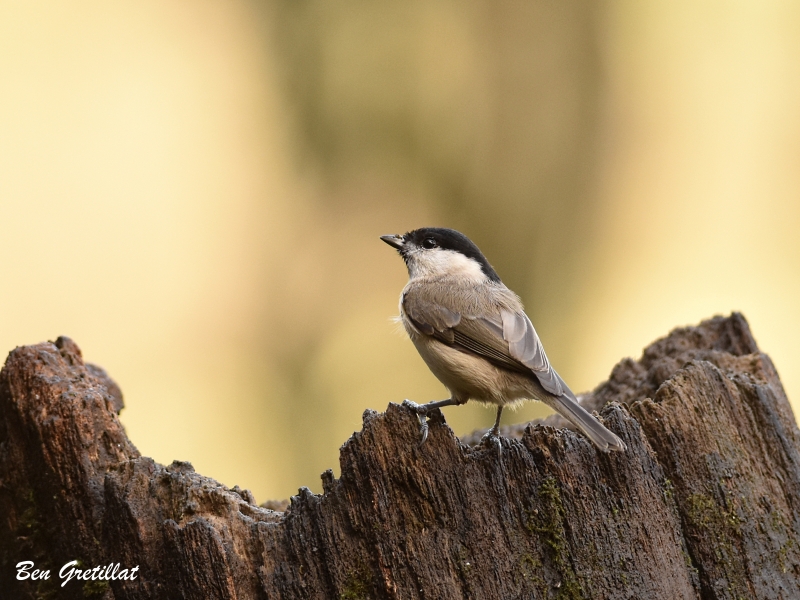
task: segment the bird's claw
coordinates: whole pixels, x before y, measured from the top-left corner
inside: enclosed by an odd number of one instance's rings
[[[425,406],[416,403],[407,399],[403,401],[402,405],[411,409],[416,415],[420,423],[420,433],[421,439],[418,446],[421,446],[425,442],[428,436],[429,427],[427,420],[427,410]]]

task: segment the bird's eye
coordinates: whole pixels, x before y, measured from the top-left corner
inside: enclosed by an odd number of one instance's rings
[[[426,238],[422,243],[423,248],[427,249],[431,249],[437,247],[437,243],[435,239],[431,238]]]

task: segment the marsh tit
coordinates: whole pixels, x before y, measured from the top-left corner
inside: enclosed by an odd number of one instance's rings
[[[450,392],[451,398],[420,405],[407,400],[403,402],[419,416],[423,444],[428,433],[427,414],[439,407],[464,404],[470,399],[497,406],[496,422],[485,438],[499,445],[499,426],[503,407],[516,405],[527,399],[540,400],[555,410],[579,429],[602,451],[625,451],[625,444],[579,404],[574,394],[551,366],[537,334],[516,294],[509,290],[474,243],[458,231],[442,228],[421,228],[402,235],[385,235],[380,238],[398,251],[408,267],[409,280],[400,297],[400,318],[408,335],[428,367]]]

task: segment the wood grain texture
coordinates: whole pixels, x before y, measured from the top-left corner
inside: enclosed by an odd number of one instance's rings
[[[741,314],[674,331],[646,349],[640,361],[622,360],[605,383],[583,399],[628,446],[627,453],[601,454],[584,438],[552,418],[541,424],[503,429],[502,452],[460,442],[437,413],[427,442],[419,448],[417,419],[404,407],[390,403],[385,413],[365,411],[362,428],[341,447],[339,478],[324,472],[322,496],[302,488],[283,512],[257,505],[248,490],[230,489],[195,472],[188,462],[162,466],[138,453],[118,421],[122,393],[101,369],[84,363],[78,347],[68,339],[13,350],[0,376],[0,598],[298,598],[445,598],[592,598],[625,599],[800,598],[800,434],[777,374],[768,357],[760,353]],[[87,567],[115,562],[140,568],[136,581],[70,582],[62,588],[56,571],[73,558]],[[27,559],[54,573],[48,581],[16,581],[15,564]]]

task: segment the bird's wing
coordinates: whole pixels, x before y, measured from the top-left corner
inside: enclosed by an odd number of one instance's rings
[[[402,300],[402,309],[419,332],[425,335],[432,336],[451,345],[455,342],[453,330],[461,321],[461,314],[451,310],[439,304],[422,299],[416,294],[404,294]]]
[[[569,389],[550,364],[540,340],[532,324],[526,314],[520,311],[502,310],[501,315],[503,331],[503,338],[508,344],[510,355],[534,372],[546,391],[558,396]]]
[[[444,307],[440,304],[420,299],[418,294],[408,294],[403,296],[403,310],[420,333],[431,336],[447,344],[478,355],[500,367],[523,373],[533,373],[546,391],[558,396],[569,389],[550,365],[540,341],[528,317],[522,312],[507,310],[498,310],[497,314],[480,317],[462,314]]]

